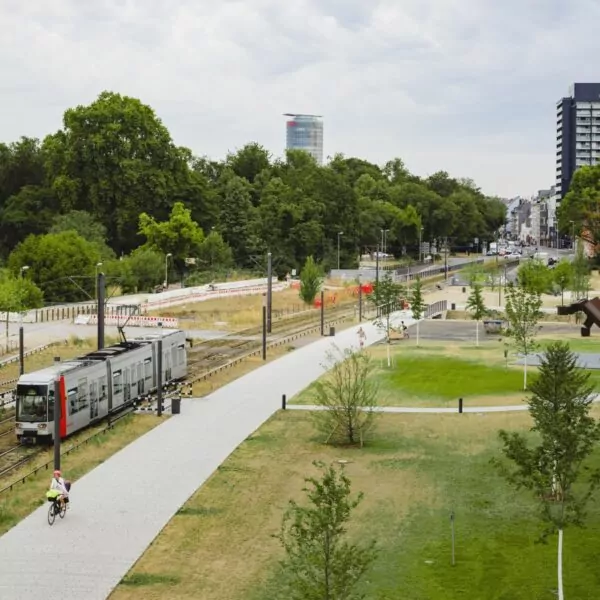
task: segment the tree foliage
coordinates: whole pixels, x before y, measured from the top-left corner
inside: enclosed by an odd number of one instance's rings
[[[304,490],[308,503],[304,507],[291,500],[282,522],[281,533],[277,536],[285,552],[285,559],[281,562],[282,584],[274,597],[289,600],[359,600],[365,597],[357,591],[357,585],[367,572],[376,556],[375,542],[361,546],[347,541],[347,528],[353,512],[363,499],[363,493],[351,499],[351,482],[343,471],[343,467],[335,468],[316,461],[314,466],[321,469],[321,477],[306,477]]]
[[[313,403],[326,409],[314,414],[318,427],[327,437],[327,442],[352,445],[358,443],[362,445],[374,425],[376,414],[373,409],[377,404],[378,384],[372,377],[374,366],[371,359],[367,353],[350,350],[337,350],[328,354],[326,368],[328,375],[316,383],[313,392]]]
[[[594,388],[589,379],[590,374],[577,367],[577,356],[571,352],[568,344],[558,342],[549,346],[542,359],[538,375],[530,388],[531,396],[528,400],[530,413],[534,423],[530,431],[534,434],[532,446],[529,437],[517,432],[500,431],[500,436],[506,461],[496,461],[502,472],[514,486],[530,490],[539,504],[541,517],[546,526],[542,534],[542,540],[555,531],[559,531],[559,565],[561,560],[562,530],[569,525],[583,526],[585,521],[585,508],[600,480],[600,471],[590,459],[600,440],[600,427],[590,414]],[[559,575],[559,597],[562,597],[562,575]]]
[[[590,288],[590,267],[589,262],[584,252],[583,244],[579,243],[576,250],[575,257],[572,263],[572,275],[570,288],[576,300],[586,298]]]
[[[600,165],[582,167],[576,170],[569,186],[569,190],[561,202],[557,212],[561,231],[571,234],[574,228],[575,236],[585,241],[595,248],[600,244]]]
[[[552,273],[554,282],[559,289],[561,294],[561,305],[564,305],[564,291],[568,289],[572,284],[574,275],[574,271],[572,263],[566,260],[561,260],[556,266]]]
[[[495,230],[505,222],[506,208],[495,198],[486,197],[472,181],[452,179],[445,171],[423,178],[410,173],[400,158],[392,158],[382,167],[358,158],[336,155],[327,166],[319,166],[305,152],[288,150],[285,161],[275,160],[259,144],[248,144],[220,161],[195,156],[187,149],[174,145],[168,130],[152,109],[137,99],[103,91],[93,103],[65,110],[62,128],[42,141],[24,138],[13,144],[0,144],[0,259],[6,259],[12,250],[29,236],[73,230],[90,242],[104,236],[111,253],[101,250],[102,261],[128,254],[146,242],[139,215],[146,214],[145,227],[165,233],[158,226],[171,221],[175,207],[183,205],[199,231],[218,231],[232,252],[233,267],[254,268],[258,256],[270,251],[279,276],[300,268],[311,255],[327,270],[337,263],[337,231],[345,231],[339,251],[345,265],[356,265],[359,255],[373,250],[380,239],[380,229],[388,229],[388,251],[397,256],[418,254],[419,232],[423,226],[423,242],[449,237],[458,245],[469,244],[475,236],[483,240],[493,239]],[[183,271],[182,255],[192,250],[156,245],[157,249],[177,255],[175,267]],[[194,256],[205,260],[199,248]],[[182,246],[191,241],[183,235]],[[168,244],[178,246],[173,238]]]
[[[19,273],[21,267],[28,266],[27,276],[42,290],[45,299],[50,302],[67,301],[72,302],[93,299],[95,287],[95,268],[101,257],[96,246],[73,231],[58,233],[30,236],[20,243],[11,254],[8,261],[8,267],[15,274]]]
[[[553,280],[553,271],[540,260],[534,259],[525,262],[519,266],[517,274],[517,280],[520,287],[531,293],[544,294],[551,291]]]
[[[300,273],[300,288],[299,293],[300,297],[307,305],[311,305],[314,301],[321,288],[323,281],[323,269],[317,264],[312,256],[309,256],[306,261]]]
[[[399,310],[399,304],[405,288],[400,284],[395,282],[390,272],[386,271],[383,277],[373,285],[373,292],[368,296],[369,300],[377,311],[377,318],[375,321],[376,326],[385,331],[389,341],[390,332],[393,328],[391,324],[391,317],[393,312]]]
[[[523,354],[524,360],[524,389],[527,389],[527,358],[537,347],[535,337],[539,328],[538,324],[542,315],[541,311],[542,301],[539,293],[510,283],[506,290],[506,303],[505,310],[508,323],[507,336],[512,339],[517,351]]]

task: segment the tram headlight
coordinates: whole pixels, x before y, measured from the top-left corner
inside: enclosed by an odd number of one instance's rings
[[[39,423],[37,426],[38,429],[42,430],[47,428],[47,423]]]

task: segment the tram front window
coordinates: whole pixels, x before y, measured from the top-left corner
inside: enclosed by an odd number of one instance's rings
[[[44,385],[29,385],[26,384],[17,386],[17,413],[16,417],[17,421],[28,422],[44,422],[48,421],[48,388]]]

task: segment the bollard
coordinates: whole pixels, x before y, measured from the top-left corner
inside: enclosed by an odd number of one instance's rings
[[[282,401],[281,406],[283,410],[286,410],[286,396],[284,393],[282,396]]]
[[[463,413],[463,398],[459,398],[458,403],[458,411],[459,413]]]

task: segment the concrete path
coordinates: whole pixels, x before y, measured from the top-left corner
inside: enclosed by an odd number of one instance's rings
[[[71,493],[72,507],[63,520],[58,519],[51,528],[46,519],[48,508],[45,504],[0,538],[0,598],[14,600],[36,600],[46,597],[68,600],[104,600],[178,510],[240,443],[259,427],[280,408],[282,393],[291,398],[323,374],[323,364],[334,343],[341,349],[358,346],[357,325],[332,338],[326,338],[299,349],[242,377],[205,398],[182,401],[182,412],[131,444],[75,483]],[[384,336],[373,324],[363,324],[369,346]],[[405,313],[397,317],[410,324],[409,315]]]

